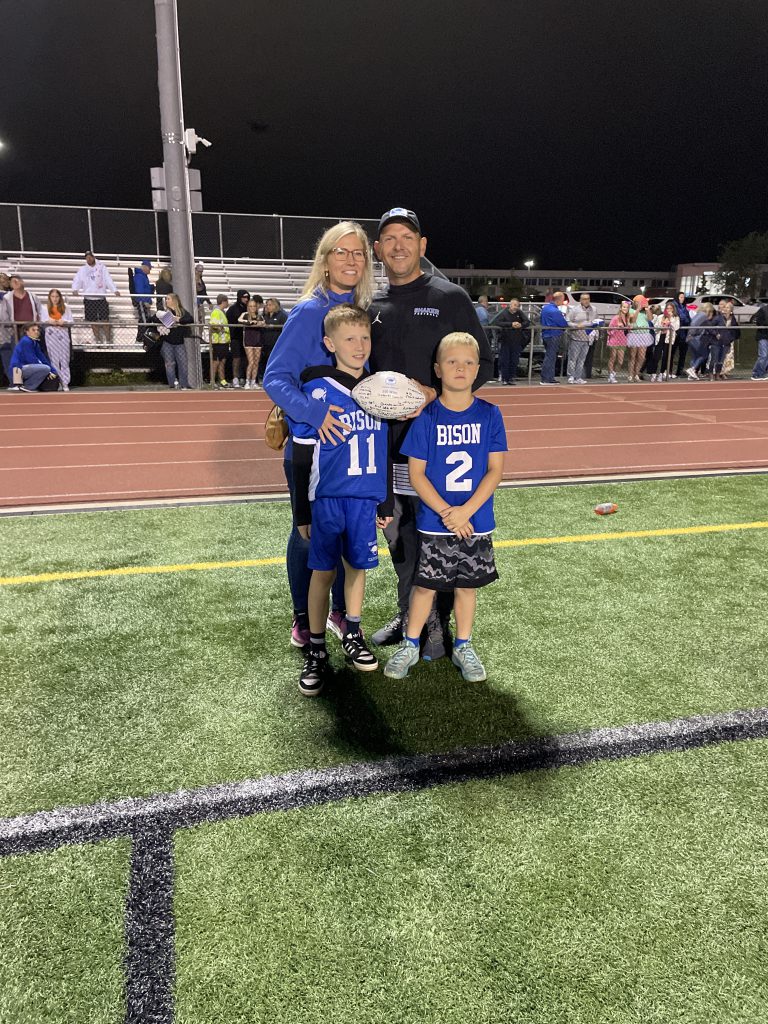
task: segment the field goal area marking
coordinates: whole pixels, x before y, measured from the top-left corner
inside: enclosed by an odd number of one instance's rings
[[[126,566],[104,569],[63,571],[11,577],[0,577],[0,586],[14,586],[27,584],[121,576],[180,573],[185,572],[285,565],[285,557],[267,557],[269,558],[220,561],[211,561],[149,566]],[[664,537],[701,535],[753,530],[768,530],[768,520],[742,523],[701,525],[685,527],[648,530],[620,531],[574,535],[499,540],[494,542],[494,549],[515,548]],[[388,556],[388,549],[380,548],[378,552],[380,556]]]

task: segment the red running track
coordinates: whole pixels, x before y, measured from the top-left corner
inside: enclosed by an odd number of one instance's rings
[[[269,450],[263,440],[263,423],[271,404],[264,392],[72,392],[65,394],[0,393],[2,456],[0,463],[0,507],[92,502],[285,492],[281,454]],[[676,383],[542,387],[483,387],[481,396],[501,406],[507,428],[510,450],[505,460],[506,481],[661,472],[691,472],[768,467],[768,382],[685,382]]]

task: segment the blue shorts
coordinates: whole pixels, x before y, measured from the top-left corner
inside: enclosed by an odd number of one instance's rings
[[[373,499],[325,497],[316,499],[312,505],[312,518],[308,567],[315,570],[328,571],[336,568],[342,555],[349,565],[357,569],[375,568],[378,564],[378,547],[376,527],[377,502]]]

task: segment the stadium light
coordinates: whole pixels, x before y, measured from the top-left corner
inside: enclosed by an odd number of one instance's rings
[[[524,262],[524,264],[525,268],[529,271],[533,268],[535,264],[534,260],[529,259]]]

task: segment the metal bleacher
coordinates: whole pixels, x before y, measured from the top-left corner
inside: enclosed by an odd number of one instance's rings
[[[262,261],[245,259],[225,260],[203,258],[205,282],[209,296],[214,302],[217,293],[226,293],[233,302],[238,290],[245,288],[265,298],[276,297],[286,309],[290,309],[301,293],[311,265],[309,261],[269,260]],[[0,268],[9,274],[18,273],[24,278],[27,289],[35,294],[40,301],[44,300],[50,288],[59,288],[67,302],[71,302],[75,319],[83,319],[82,299],[71,295],[72,280],[84,260],[82,254],[48,254],[24,253],[7,257]],[[128,287],[128,268],[135,268],[141,262],[142,256],[107,255],[99,253],[98,257],[107,267],[116,287],[121,293],[120,297],[109,296],[111,318],[116,321],[136,322]],[[156,281],[159,269],[170,264],[168,259],[153,260],[151,280]]]

